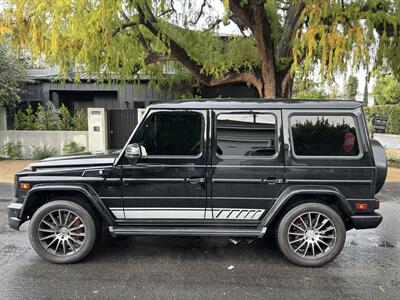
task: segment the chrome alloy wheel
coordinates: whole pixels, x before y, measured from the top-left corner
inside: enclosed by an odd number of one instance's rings
[[[324,256],[331,251],[336,242],[336,228],[332,220],[322,213],[316,212],[308,212],[300,215],[293,220],[289,227],[287,236],[290,247],[294,253],[301,257],[311,259],[319,258]]]
[[[42,218],[39,224],[38,231],[39,239],[41,244],[46,251],[54,255],[63,256],[73,254],[79,250],[85,242],[86,238],[86,227],[82,219],[75,213],[67,209],[60,209],[49,212],[46,216]]]

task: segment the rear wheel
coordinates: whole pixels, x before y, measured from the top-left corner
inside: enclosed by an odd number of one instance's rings
[[[312,267],[321,266],[333,260],[341,251],[344,245],[346,236],[346,232],[344,224],[341,218],[336,211],[326,205],[318,203],[306,203],[295,207],[286,213],[279,222],[276,234],[277,244],[284,255],[290,260],[298,265]]]
[[[63,264],[74,263],[83,259],[92,249],[96,240],[96,228],[94,219],[91,213],[80,205],[73,202],[62,200],[57,200],[48,203],[39,208],[32,217],[29,227],[29,237],[33,248],[41,257],[51,262]]]

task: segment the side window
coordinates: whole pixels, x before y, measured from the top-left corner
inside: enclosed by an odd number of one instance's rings
[[[135,140],[135,142],[145,147],[147,155],[166,156],[172,155],[177,156],[196,156],[201,153],[202,143],[202,138],[203,118],[201,114],[193,112],[159,112],[152,115],[145,121],[144,125]]]
[[[261,156],[266,157],[273,156],[276,152],[277,135],[276,128],[276,119],[273,114],[263,113],[256,113],[250,112],[248,113],[222,113],[217,115],[216,126],[216,151],[218,155],[223,156],[243,157],[256,156]]]
[[[296,115],[291,117],[290,121],[291,125],[292,140],[295,154],[299,156],[358,156],[360,152],[359,150],[357,134],[356,132],[354,118],[350,116],[328,115],[312,115],[304,116]]]

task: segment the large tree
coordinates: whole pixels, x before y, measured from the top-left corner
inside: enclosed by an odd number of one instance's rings
[[[215,0],[201,0],[197,1],[181,0],[64,0],[60,1],[32,0],[10,0],[10,5],[3,11],[0,21],[0,32],[11,37],[14,45],[21,49],[31,49],[33,57],[39,57],[51,64],[60,65],[62,77],[74,66],[78,70],[98,74],[100,79],[130,79],[140,70],[141,75],[147,75],[159,84],[180,80],[196,85],[214,86],[232,83],[246,83],[258,89],[260,97],[290,97],[295,71],[300,69],[307,72],[318,64],[322,80],[332,80],[336,72],[345,71],[349,63],[356,67],[367,64],[371,56],[369,51],[376,50],[376,64],[391,63],[394,73],[400,73],[400,56],[399,35],[400,27],[399,0],[316,0],[312,1],[290,0],[224,0],[225,15],[221,16],[215,12]],[[222,37],[217,30],[221,23],[234,23],[243,35]],[[176,76],[166,76],[171,70]]]

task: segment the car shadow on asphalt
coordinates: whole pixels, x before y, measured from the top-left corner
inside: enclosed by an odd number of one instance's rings
[[[218,261],[229,260],[235,261],[244,259],[249,260],[273,261],[281,263],[289,264],[277,248],[273,239],[269,237],[255,240],[247,239],[240,240],[237,244],[231,242],[229,238],[201,237],[162,237],[152,236],[113,238],[106,236],[101,239],[98,244],[92,252],[85,260],[85,262],[94,262],[96,261],[109,262],[132,260],[160,259],[179,260],[199,260],[210,259]]]

